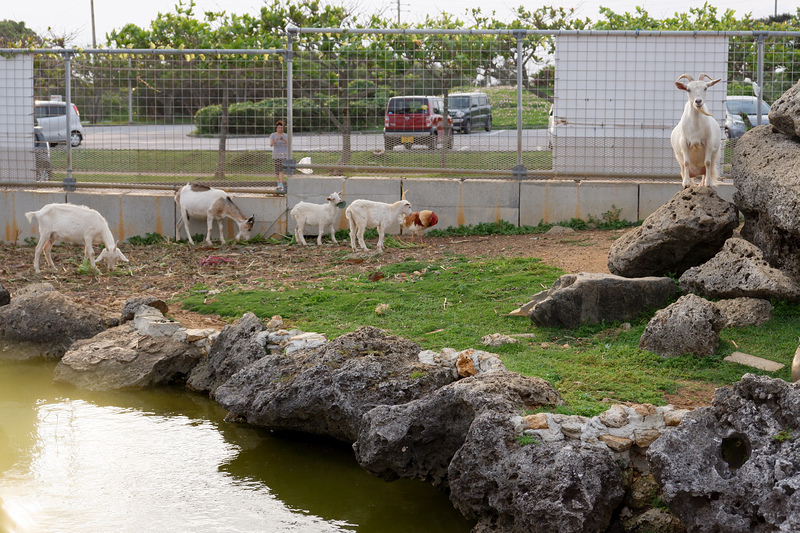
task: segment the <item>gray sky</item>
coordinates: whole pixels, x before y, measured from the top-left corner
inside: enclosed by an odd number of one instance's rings
[[[135,0],[130,3],[121,3],[117,0],[44,0],[31,1],[7,0],[1,17],[23,22],[39,34],[46,34],[49,26],[58,35],[73,33],[78,35],[72,45],[82,47],[92,46],[91,6],[93,1],[95,17],[95,32],[98,43],[104,43],[104,35],[129,23],[146,28],[159,12],[172,12],[176,3],[171,0]],[[514,6],[523,5],[532,10],[541,5],[556,6],[575,6],[578,17],[599,20],[599,6],[607,7],[618,13],[635,11],[636,6],[642,6],[655,18],[664,18],[700,5],[703,0],[581,0],[573,1],[555,0],[551,2],[533,3],[528,0],[501,0],[488,3],[482,0],[352,0],[344,5],[358,5],[358,12],[369,13],[381,11],[388,18],[396,19],[398,2],[400,2],[400,17],[402,22],[414,23],[424,20],[426,14],[434,15],[442,11],[461,16],[469,9],[480,7],[485,15],[493,9],[497,19],[510,20]],[[755,18],[770,16],[777,9],[778,13],[795,12],[800,4],[800,0],[768,0],[762,3],[749,0],[709,0],[709,4],[716,7],[721,15],[726,9],[733,9],[739,18],[750,12]],[[196,0],[196,13],[207,11],[224,11],[237,14],[256,13],[264,3],[257,0]]]

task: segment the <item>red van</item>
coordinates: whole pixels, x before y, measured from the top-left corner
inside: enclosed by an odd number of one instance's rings
[[[444,133],[442,128],[443,124],[444,102],[443,98],[431,96],[401,96],[391,98],[388,103],[385,115],[384,132],[384,147],[388,151],[401,144],[407,149],[411,149],[413,145],[424,145],[434,150],[440,141],[439,135]],[[452,136],[445,143],[447,149],[452,149]],[[452,120],[448,120],[451,125]]]

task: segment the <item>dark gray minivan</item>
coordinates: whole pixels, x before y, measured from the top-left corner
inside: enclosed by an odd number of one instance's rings
[[[474,93],[451,93],[448,97],[448,113],[452,118],[453,124],[452,126],[455,131],[459,131],[465,134],[469,134],[473,128],[482,127],[488,132],[492,130],[492,115],[491,106],[488,97],[485,93],[476,92]]]

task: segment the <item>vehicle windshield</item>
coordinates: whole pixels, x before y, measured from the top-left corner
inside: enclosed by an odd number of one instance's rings
[[[448,109],[463,109],[469,107],[469,96],[450,96],[448,99]]]
[[[394,98],[390,100],[388,107],[388,113],[401,114],[423,113],[427,110],[426,99],[424,98]]]
[[[757,100],[753,99],[754,100],[728,100],[726,104],[729,113],[736,115],[746,114],[747,115],[757,115]],[[767,103],[762,100],[762,106],[761,113],[765,115],[769,113],[770,107]]]

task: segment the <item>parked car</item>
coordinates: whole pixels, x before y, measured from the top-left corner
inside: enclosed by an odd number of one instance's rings
[[[54,100],[46,101],[35,101],[35,113],[37,125],[41,127],[51,146],[66,142],[66,114],[68,109],[70,113],[70,142],[72,147],[76,147],[80,145],[85,135],[83,127],[80,120],[80,115],[77,107],[74,103],[67,106],[66,102]]]
[[[452,117],[453,127],[454,131],[459,131],[465,134],[469,134],[473,128],[483,126],[486,132],[491,131],[492,125],[492,112],[490,103],[488,97],[485,93],[476,92],[474,93],[453,93],[448,96],[448,113]]]
[[[384,147],[388,152],[401,143],[406,149],[410,149],[415,144],[422,144],[434,150],[439,142],[439,128],[443,125],[444,101],[442,97],[426,96],[402,96],[391,98],[387,104],[384,127]],[[445,148],[452,149],[452,136],[445,141]],[[452,118],[448,121],[452,125]]]
[[[43,132],[41,127],[37,126],[34,129],[34,153],[36,169],[36,181],[46,181],[52,179],[52,166],[50,156],[50,148],[46,137]]]
[[[726,103],[725,136],[730,139],[739,137],[747,131],[748,127],[744,120],[743,116],[747,117],[751,127],[757,125],[757,118],[758,102],[756,96],[727,96]],[[769,124],[768,114],[771,106],[762,100],[761,109],[762,119],[761,124]]]

